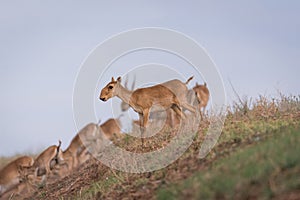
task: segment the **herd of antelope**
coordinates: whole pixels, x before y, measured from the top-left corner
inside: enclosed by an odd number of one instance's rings
[[[122,138],[124,134],[121,133],[120,122],[120,118],[112,118],[101,124],[91,123],[87,125],[76,134],[64,152],[61,148],[61,140],[57,145],[53,145],[47,148],[35,158],[28,156],[19,157],[2,168],[0,172],[0,199],[8,199],[15,195],[21,195],[32,190],[49,181],[64,177],[80,167],[84,163],[93,157],[87,146],[91,141],[99,146],[103,144],[103,141],[112,141],[113,138]],[[161,112],[166,111],[167,114],[165,124],[171,127],[176,126],[180,121],[186,119],[186,110],[193,114],[198,110],[202,120],[209,98],[209,91],[206,84],[200,85],[197,83],[192,89],[188,89],[188,84],[193,79],[193,75],[185,82],[175,79],[149,87],[134,89],[135,79],[130,91],[128,87],[128,79],[123,87],[121,83],[121,76],[116,79],[112,78],[111,80],[101,91],[99,100],[106,101],[113,97],[117,96],[122,100],[121,107],[121,111],[126,111],[131,107],[139,116],[139,122],[134,122],[139,124],[141,135],[142,146],[144,146],[144,132],[148,125],[149,119],[157,119]]]

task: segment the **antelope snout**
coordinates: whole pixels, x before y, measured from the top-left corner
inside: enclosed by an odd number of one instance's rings
[[[101,98],[100,96],[100,100],[105,101],[106,101],[106,98]]]

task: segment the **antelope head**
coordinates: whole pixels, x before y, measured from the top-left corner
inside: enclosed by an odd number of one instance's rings
[[[117,91],[119,86],[121,82],[121,77],[118,77],[116,81],[112,76],[111,82],[108,83],[101,91],[100,96],[100,100],[105,101],[106,101],[111,98],[117,95]]]

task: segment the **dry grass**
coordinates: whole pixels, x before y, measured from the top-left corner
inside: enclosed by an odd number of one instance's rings
[[[194,177],[200,171],[205,171],[208,173],[215,173],[211,169],[221,159],[229,159],[236,152],[247,147],[257,145],[272,138],[278,134],[299,126],[300,112],[300,106],[299,97],[294,96],[286,97],[282,95],[279,99],[271,99],[261,96],[257,99],[253,101],[245,100],[235,103],[233,107],[229,109],[221,136],[216,146],[205,159],[199,159],[199,148],[203,140],[211,119],[208,117],[202,122],[199,128],[192,144],[186,152],[176,161],[167,167],[150,173],[134,174],[113,170],[105,166],[97,160],[91,160],[74,173],[64,178],[37,190],[34,194],[30,194],[30,199],[131,199],[155,199],[158,189],[171,187],[175,184],[183,183],[188,178]],[[145,148],[142,148],[140,139],[127,136],[122,141],[115,141],[115,144],[131,152],[148,152],[164,147],[174,136],[174,132],[166,126],[160,133],[150,138],[145,140]],[[188,192],[180,198],[193,198],[193,193]],[[288,131],[285,137],[290,137]],[[245,188],[240,188],[241,191]]]

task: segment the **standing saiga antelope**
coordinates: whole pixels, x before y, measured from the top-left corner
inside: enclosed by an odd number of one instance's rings
[[[184,83],[178,79],[174,79],[160,84],[170,89],[174,94],[175,94],[179,101],[182,107],[188,110],[193,113],[195,113],[195,108],[191,105],[190,104],[187,98],[188,92],[189,91],[187,87],[188,83],[193,79],[193,76],[192,76]],[[180,120],[176,119],[176,115],[174,113],[170,108],[168,111],[167,109],[167,117],[166,124],[167,124],[172,127],[176,124],[179,123]],[[121,103],[121,109],[123,112],[129,109],[129,104],[123,101]],[[128,82],[127,78],[124,85],[127,90],[128,90]],[[131,89],[131,91],[133,91],[135,83],[135,78],[134,80]],[[150,117],[151,119],[151,114]],[[174,121],[176,120],[177,122]]]
[[[5,166],[0,172],[0,198],[2,194],[18,185],[22,180],[21,181],[22,177],[21,175],[23,169],[28,168],[32,166],[34,162],[33,158],[28,156],[23,156],[16,159]]]
[[[150,109],[155,112],[170,109],[174,110],[175,112],[180,118],[185,119],[185,116],[180,107],[181,106],[186,107],[184,108],[189,109],[190,107],[183,103],[182,105],[174,93],[170,89],[165,86],[160,84],[150,87],[144,88],[140,88],[133,91],[129,91],[121,85],[121,77],[118,77],[116,81],[112,76],[111,80],[101,91],[100,100],[105,101],[115,96],[119,97],[123,101],[128,104],[133,108],[133,110],[139,114],[140,124],[141,130],[141,134],[142,146],[144,143],[143,134],[144,130],[147,126],[148,122]],[[191,106],[191,110],[195,111],[193,110],[195,109]]]
[[[197,102],[198,100],[198,107],[201,117],[202,120],[203,118],[203,114],[205,114],[206,107],[208,103],[210,94],[208,89],[207,86],[206,82],[205,81],[203,85],[199,85],[197,82],[196,84],[193,88],[194,93],[195,91]],[[203,108],[202,110],[201,112],[201,108]]]

